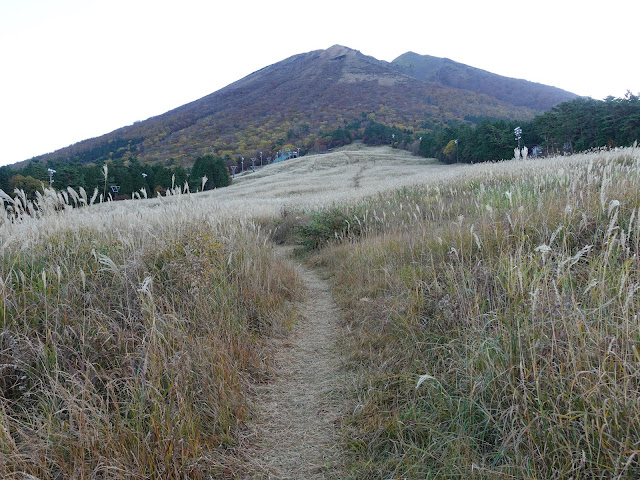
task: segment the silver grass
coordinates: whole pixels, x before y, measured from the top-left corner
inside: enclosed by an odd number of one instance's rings
[[[79,188],[81,203],[85,206],[89,205],[88,204],[87,198],[87,194],[85,190],[81,185]]]
[[[98,262],[105,267],[100,271],[110,272],[117,276],[121,273],[120,269],[112,259],[106,255],[102,254],[98,254]]]
[[[76,191],[70,186],[69,187],[68,185],[67,190],[74,203],[74,207],[76,207],[77,209],[79,202],[80,204],[80,198]]]

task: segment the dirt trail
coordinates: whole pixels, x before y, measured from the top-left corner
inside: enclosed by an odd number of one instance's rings
[[[276,353],[276,373],[274,381],[264,387],[259,399],[260,416],[257,423],[257,457],[255,462],[263,472],[250,478],[277,479],[321,479],[337,477],[340,464],[338,431],[342,393],[344,386],[344,374],[340,369],[340,356],[337,348],[339,311],[332,297],[329,285],[314,271],[294,261],[298,273],[305,284],[306,298],[300,305],[300,312],[303,317],[289,336],[281,340]],[[279,246],[277,253],[283,257],[288,257],[292,249]]]

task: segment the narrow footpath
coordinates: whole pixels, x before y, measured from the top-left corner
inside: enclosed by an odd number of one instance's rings
[[[257,455],[255,462],[261,471],[250,478],[273,479],[322,479],[339,478],[340,454],[338,431],[340,423],[342,396],[344,388],[344,373],[340,368],[340,355],[338,350],[339,320],[340,312],[334,301],[328,284],[316,272],[293,260],[287,260],[295,262],[298,273],[304,282],[306,295],[299,307],[302,318],[287,337],[278,341],[276,356],[276,369],[274,381],[264,387],[259,396],[259,417],[256,423]],[[290,248],[278,247],[277,254],[287,259],[291,252]]]

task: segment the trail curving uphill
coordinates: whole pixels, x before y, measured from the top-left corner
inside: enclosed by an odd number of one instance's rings
[[[338,431],[340,422],[342,395],[344,387],[344,373],[340,368],[340,356],[337,346],[340,312],[333,299],[328,283],[319,276],[317,272],[297,263],[296,268],[305,285],[306,298],[299,306],[302,318],[289,336],[280,340],[276,353],[276,370],[274,380],[263,388],[258,399],[260,415],[256,423],[257,433],[256,463],[262,472],[251,478],[276,479],[315,479],[336,478],[341,464]],[[277,254],[283,257],[289,256],[292,248],[278,247]]]

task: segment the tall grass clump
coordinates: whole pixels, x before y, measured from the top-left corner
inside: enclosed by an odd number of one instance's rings
[[[334,275],[336,295],[346,312],[345,350],[360,379],[352,410],[343,426],[355,478],[637,478],[640,474],[640,302],[637,295],[640,290],[640,158],[635,150],[538,161],[484,165],[469,170],[457,181],[401,190],[365,201],[361,207],[380,220],[363,228],[359,239],[336,243],[316,254],[315,261],[327,265]]]
[[[105,204],[65,211],[56,208],[38,215],[17,216],[13,203],[0,231],[0,470],[1,478],[165,478],[169,479],[228,478],[250,468],[242,458],[244,424],[252,416],[251,387],[265,379],[271,369],[265,339],[295,321],[291,301],[298,293],[298,281],[294,271],[273,256],[258,228],[246,220],[223,220],[214,209],[185,196],[170,203],[141,204],[137,209],[123,204]]]
[[[358,237],[362,231],[362,224],[359,220],[359,212],[346,207],[332,206],[309,212],[304,220],[298,225],[294,229],[299,244],[308,249],[312,250],[320,248],[335,240],[343,241],[347,238],[351,238]]]

